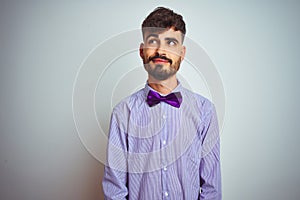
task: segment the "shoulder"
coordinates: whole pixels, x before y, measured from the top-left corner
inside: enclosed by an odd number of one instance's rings
[[[199,112],[204,115],[213,112],[215,108],[214,107],[214,103],[213,105],[212,101],[205,97],[200,94],[194,92],[186,88],[182,87],[183,99],[183,100],[187,106],[188,105],[189,107],[193,107],[193,109],[198,111]]]
[[[140,90],[123,99],[113,108],[111,116],[111,121],[116,122],[120,128],[121,127],[125,131],[129,121],[129,119],[133,116],[135,116],[141,112],[138,111],[145,109],[146,106],[145,95],[144,89],[140,89]]]
[[[205,97],[200,94],[194,92],[184,87],[182,87],[182,91],[184,99],[184,100],[187,103],[198,106],[199,107],[209,107],[213,106],[213,104],[209,99]]]
[[[138,90],[138,91],[123,99],[117,104],[116,105],[113,109],[113,114],[123,115],[129,113],[132,109],[138,105],[142,104],[145,102],[145,98],[144,89],[143,89]]]

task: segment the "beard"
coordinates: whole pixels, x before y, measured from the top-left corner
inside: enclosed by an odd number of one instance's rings
[[[163,64],[159,64],[151,63],[151,60],[154,60],[150,58],[146,62],[144,58],[144,67],[148,74],[155,78],[157,80],[161,80],[159,81],[165,80],[171,77],[176,74],[180,67],[181,61],[181,59],[180,58],[174,62],[170,61],[169,64],[169,66],[164,66]]]

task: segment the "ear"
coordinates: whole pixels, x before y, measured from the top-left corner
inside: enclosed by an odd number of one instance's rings
[[[141,42],[139,50],[139,54],[142,59],[144,59],[144,44],[142,43]]]
[[[186,51],[186,47],[184,46],[182,46],[181,55],[181,61],[184,59]]]

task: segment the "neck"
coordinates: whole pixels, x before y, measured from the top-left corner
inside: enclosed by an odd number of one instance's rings
[[[148,78],[148,85],[155,90],[162,94],[166,95],[172,92],[177,86],[178,85],[176,76],[175,75],[166,80],[158,80],[149,75]]]

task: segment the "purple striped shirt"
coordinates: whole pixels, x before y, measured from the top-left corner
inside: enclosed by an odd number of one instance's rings
[[[107,152],[107,160],[102,184],[106,199],[154,200],[165,199],[178,199],[193,200],[200,199],[221,200],[220,146],[220,140],[217,119],[214,105],[207,99],[182,87],[180,83],[172,92],[181,92],[183,100],[179,109],[162,102],[150,108],[146,101],[149,90],[154,90],[147,85],[142,89],[128,97],[118,104],[113,110],[111,118],[108,147]]]

